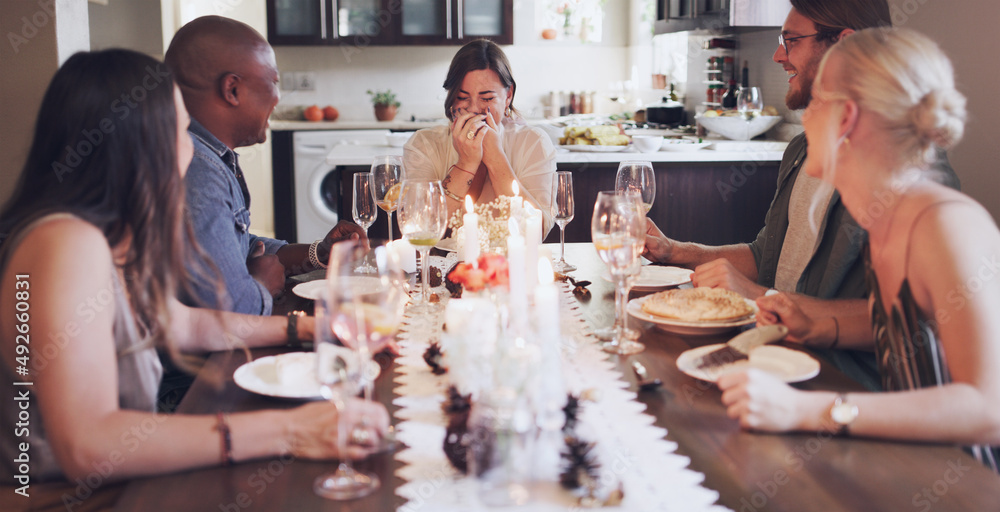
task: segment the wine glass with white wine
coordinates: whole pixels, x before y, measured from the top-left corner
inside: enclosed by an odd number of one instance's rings
[[[644,247],[645,237],[645,221],[639,196],[633,193],[618,194],[609,192],[599,192],[592,219],[592,239],[599,256],[606,264],[616,287],[614,336],[604,346],[604,350],[615,354],[626,355],[641,352],[646,347],[630,338],[626,326],[627,315],[626,308],[631,277],[638,268],[639,259]]]
[[[399,223],[403,238],[418,251],[421,261],[421,300],[412,306],[412,311],[418,314],[436,312],[440,306],[429,302],[429,250],[438,243],[445,233],[448,213],[444,192],[440,181],[420,180],[403,180],[399,197]]]
[[[376,156],[370,169],[373,176],[375,200],[378,206],[388,213],[388,241],[393,240],[392,213],[397,210],[401,184],[405,175],[402,161],[402,157],[390,155]]]
[[[760,91],[758,87],[744,87],[739,90],[737,94],[737,110],[746,123],[747,136],[745,140],[750,140],[750,124],[754,118],[760,116],[763,106],[763,100]]]

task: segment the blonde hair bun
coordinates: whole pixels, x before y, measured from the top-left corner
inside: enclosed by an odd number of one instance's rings
[[[924,146],[932,144],[943,149],[949,149],[960,140],[963,134],[966,115],[965,104],[965,98],[952,88],[951,90],[932,90],[925,94],[916,105],[911,108],[910,117],[914,132],[922,140]]]

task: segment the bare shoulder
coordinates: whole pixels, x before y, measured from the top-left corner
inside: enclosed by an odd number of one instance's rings
[[[110,267],[111,257],[111,250],[104,235],[96,226],[77,218],[67,217],[45,222],[28,232],[14,251],[9,263],[11,269],[31,269],[40,272],[59,274],[80,272],[84,274],[102,274]]]

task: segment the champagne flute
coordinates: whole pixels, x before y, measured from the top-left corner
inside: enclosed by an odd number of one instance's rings
[[[556,223],[560,229],[560,260],[554,264],[554,270],[561,273],[571,272],[578,268],[573,265],[565,261],[565,226],[574,219],[575,211],[572,174],[570,171],[558,171],[553,182],[553,191],[552,212]]]
[[[763,108],[763,100],[758,87],[745,87],[740,89],[737,95],[737,109],[740,115],[746,122],[746,127],[747,135],[746,140],[750,140],[750,124],[754,118],[759,116]]]
[[[367,233],[369,228],[374,222],[377,216],[377,211],[375,200],[373,174],[369,172],[353,174],[353,199],[352,214],[354,222],[364,229],[367,237]],[[362,273],[371,273],[375,271],[374,267],[366,262],[362,262],[358,269]]]
[[[380,481],[376,474],[357,471],[346,456],[348,438],[353,438],[356,429],[366,427],[365,419],[358,425],[349,425],[345,406],[348,399],[363,388],[366,401],[370,401],[375,374],[371,370],[371,354],[379,350],[395,336],[406,299],[399,259],[382,242],[347,240],[333,245],[327,271],[326,288],[315,306],[318,373],[324,397],[331,399],[338,409],[338,446],[342,461],[335,472],[319,476],[314,483],[314,490],[318,495],[336,500],[347,500],[367,495],[380,487]],[[357,268],[361,262],[373,265],[375,275],[358,273]],[[338,339],[347,347],[337,345]]]
[[[621,193],[628,191],[634,192],[640,195],[644,214],[648,213],[651,208],[655,198],[656,192],[655,178],[652,163],[647,161],[625,161],[620,164],[616,176],[616,192]]]
[[[418,314],[436,312],[440,306],[429,302],[429,250],[440,241],[446,229],[448,212],[444,192],[440,181],[420,180],[403,180],[399,198],[399,222],[402,235],[420,254],[421,264],[421,300],[411,308]]]
[[[615,334],[604,347],[605,351],[622,355],[634,354],[644,350],[645,346],[629,338],[626,327],[626,309],[630,276],[636,269],[644,245],[645,229],[645,222],[640,199],[634,194],[617,194],[613,192],[600,192],[596,201],[592,221],[592,239],[598,254],[608,267],[616,286]]]
[[[404,173],[402,157],[389,155],[375,157],[371,170],[373,176],[375,200],[380,208],[387,212],[388,220],[388,241],[393,240],[392,213],[397,209],[400,192],[400,184],[404,178]]]

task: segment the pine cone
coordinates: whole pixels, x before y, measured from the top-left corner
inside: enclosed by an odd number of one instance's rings
[[[424,360],[432,370],[435,375],[440,375],[446,373],[447,369],[441,363],[443,354],[440,347],[440,344],[436,342],[432,342],[425,351],[423,355]]]
[[[566,451],[561,453],[561,458],[565,461],[560,478],[561,485],[567,489],[575,489],[583,486],[586,481],[597,479],[600,466],[591,452],[595,445],[571,436],[566,436]]]
[[[565,422],[562,430],[567,433],[572,431],[578,423],[579,405],[579,398],[571,394],[568,394],[566,404],[563,409],[562,409],[565,415]]]

